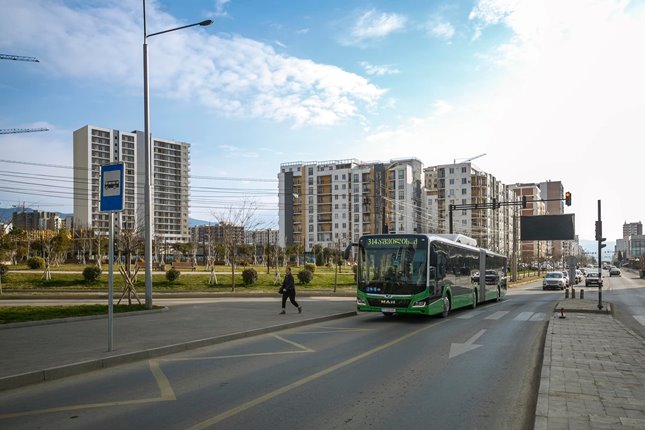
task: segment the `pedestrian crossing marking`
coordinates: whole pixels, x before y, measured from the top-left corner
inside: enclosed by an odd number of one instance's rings
[[[546,318],[546,314],[544,313],[536,313],[528,320],[531,321],[544,321]]]
[[[509,313],[509,311],[498,311],[494,313],[485,318],[487,320],[498,320],[503,317]]]
[[[523,312],[514,318],[515,321],[527,321],[532,317],[534,313],[532,312]]]
[[[470,319],[478,315],[480,315],[485,312],[483,311],[470,311],[472,312],[465,313],[458,316],[457,318],[462,319]]]

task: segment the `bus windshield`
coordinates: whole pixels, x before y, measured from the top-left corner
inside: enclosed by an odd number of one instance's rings
[[[363,292],[382,294],[413,294],[423,291],[427,285],[427,238],[414,236],[406,237],[398,237],[376,236],[362,238],[359,245],[359,257],[358,288]]]

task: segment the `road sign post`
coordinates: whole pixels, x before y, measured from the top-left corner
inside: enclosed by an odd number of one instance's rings
[[[113,275],[114,253],[114,213],[119,212],[123,210],[124,195],[124,163],[114,163],[100,166],[100,201],[99,212],[105,212],[109,213],[110,224],[109,225],[109,246],[108,293],[108,351],[113,351],[113,296],[114,284]]]

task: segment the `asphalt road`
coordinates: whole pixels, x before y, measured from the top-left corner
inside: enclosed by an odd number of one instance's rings
[[[152,429],[164,428],[181,429],[217,428],[226,429],[298,429],[307,428],[324,429],[459,428],[531,429],[533,423],[545,331],[555,303],[562,295],[557,292],[542,292],[539,282],[513,289],[505,300],[454,312],[446,319],[434,318],[385,317],[379,314],[367,314],[245,339],[138,363],[130,364],[6,392],[0,402],[0,427],[15,429],[31,428],[100,429],[125,428]]]
[[[608,271],[603,271],[603,277],[604,285],[602,290],[603,300],[607,300],[614,305],[613,309],[614,317],[630,329],[637,333],[645,340],[645,280],[640,279],[637,272],[630,271],[623,269],[620,276],[609,277]],[[588,294],[592,297],[597,297],[598,293],[596,288],[586,288],[584,294]]]

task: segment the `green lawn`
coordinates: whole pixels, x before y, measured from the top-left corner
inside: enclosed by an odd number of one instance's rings
[[[0,324],[17,323],[22,322],[64,318],[85,316],[104,315],[108,314],[108,305],[75,305],[73,306],[0,306]],[[115,305],[113,309],[115,313],[120,313],[145,310],[145,305]],[[152,308],[159,308],[157,305]]]
[[[51,280],[43,280],[42,271],[28,272],[26,266],[10,266],[9,271],[2,279],[2,287],[6,290],[50,290],[54,292],[58,290],[77,290],[106,292],[108,288],[108,268],[104,264],[102,276],[97,282],[88,283],[83,279],[82,270],[87,266],[73,265],[65,265],[51,270]],[[155,272],[152,278],[154,291],[205,291],[209,292],[228,291],[232,290],[232,278],[229,267],[219,266],[216,269],[217,285],[209,285],[210,273],[200,267],[196,273],[186,273],[190,270],[181,270],[182,274],[175,282],[167,281],[164,273]],[[258,274],[257,282],[249,286],[244,285],[241,273],[244,267],[236,268],[235,282],[237,291],[244,292],[271,292],[277,289],[274,272],[266,274],[266,267],[254,266]],[[317,267],[314,273],[313,280],[307,285],[300,285],[297,278],[297,272],[303,268],[296,267],[292,269],[296,278],[297,288],[304,290],[313,290],[328,289],[333,290],[334,286],[335,274],[334,270],[326,267]],[[337,289],[351,289],[355,287],[353,274],[350,268],[346,267],[338,274]],[[116,291],[121,290],[125,285],[124,279],[115,265],[114,272],[114,287]],[[144,291],[145,285],[144,270],[139,270],[136,280],[135,287],[138,291]],[[284,277],[285,270],[281,267],[280,274]],[[64,271],[73,271],[77,273],[59,273]]]

